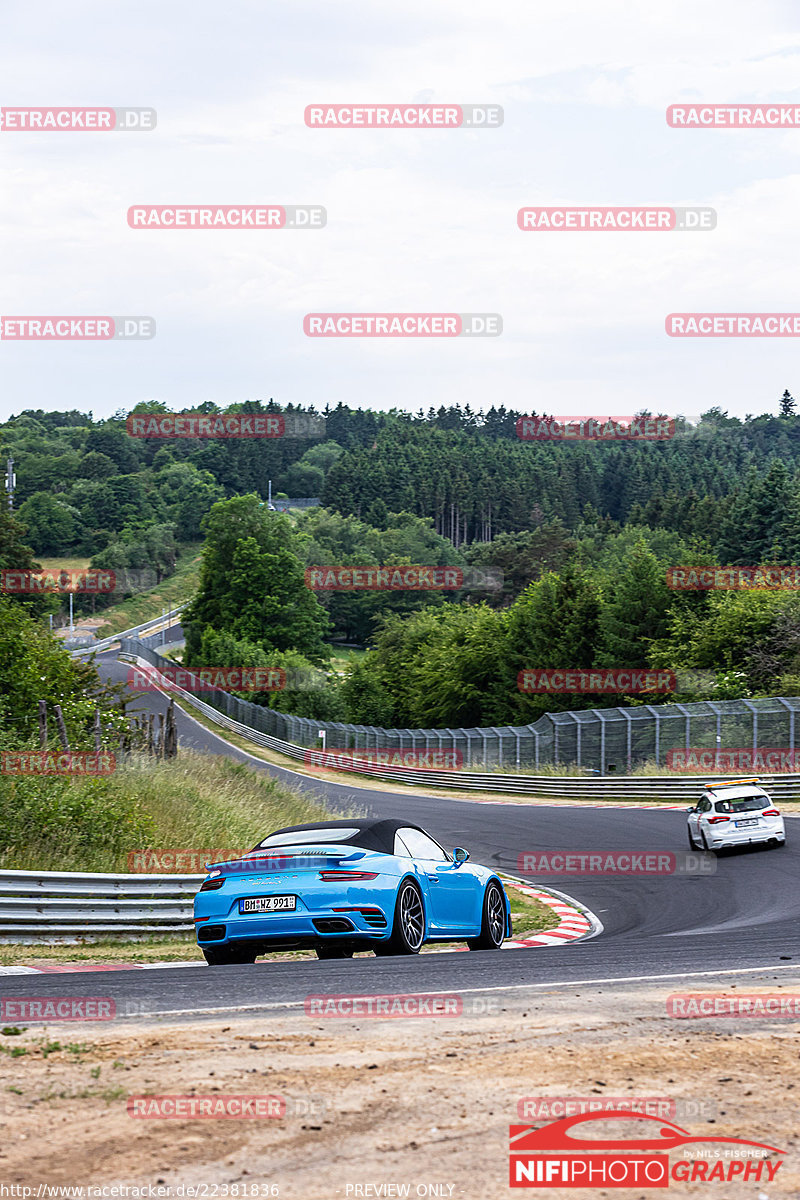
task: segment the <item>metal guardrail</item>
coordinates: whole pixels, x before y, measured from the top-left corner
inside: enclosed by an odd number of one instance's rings
[[[700,790],[710,780],[721,776],[646,776],[566,777],[453,770],[434,770],[399,767],[365,762],[348,768],[347,773],[410,785],[481,792],[507,793],[565,800],[668,800],[673,803],[696,801]],[[213,722],[263,747],[297,760],[305,760],[309,749],[264,733],[227,715],[170,680],[164,690],[192,706]],[[760,778],[776,801],[800,800],[800,774],[789,774],[778,777],[761,774]],[[152,669],[153,652],[142,658],[130,649],[119,656],[127,661],[147,663]],[[358,750],[348,752],[355,756]]]
[[[187,605],[183,604],[154,619],[118,633],[99,641],[95,641],[88,645],[72,649],[70,653],[74,656],[85,653],[95,653],[104,651],[110,648],[122,639],[134,637],[165,622],[172,617],[180,614]]]
[[[192,901],[204,875],[158,875],[0,870],[0,942],[16,942],[67,939],[108,934],[157,935],[189,932],[193,930]]]

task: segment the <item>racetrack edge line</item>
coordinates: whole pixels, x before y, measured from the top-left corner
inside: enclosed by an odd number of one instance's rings
[[[576,980],[551,981],[542,983],[503,985],[479,988],[458,988],[458,994],[463,995],[478,993],[529,990],[556,987],[568,987],[623,983],[648,982],[662,980],[749,974],[768,971],[783,970],[798,972],[798,964],[786,965],[766,965],[758,967],[723,969],[695,972],[677,972],[668,974]],[[194,1008],[183,1010],[162,1010],[134,1014],[141,1018],[201,1015],[247,1011],[257,1011],[275,1009],[298,1009],[304,1007],[304,1001],[287,1001],[261,1004],[253,1004],[202,1009]],[[447,993],[440,989],[434,992],[414,992],[418,996],[440,996]],[[366,995],[373,995],[381,993],[362,993]]]

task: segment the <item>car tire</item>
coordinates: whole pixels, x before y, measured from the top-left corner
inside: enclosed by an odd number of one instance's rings
[[[257,956],[256,951],[243,946],[223,946],[203,948],[203,954],[209,966],[254,964]]]
[[[701,834],[702,848],[707,853],[715,854],[717,852],[709,847],[704,831],[701,830]]]
[[[339,959],[352,958],[354,954],[354,949],[342,946],[338,946],[334,944],[325,944],[314,947],[318,959],[324,960],[331,959]]]
[[[687,827],[689,845],[691,850],[698,851],[696,850],[700,849],[695,841],[692,833],[690,828]]]
[[[500,885],[492,879],[487,886],[484,896],[482,910],[481,932],[479,937],[468,940],[467,944],[470,950],[496,950],[501,948],[505,938],[506,926],[506,914],[505,903]]]
[[[397,894],[391,935],[386,941],[376,944],[373,948],[376,956],[403,955],[412,955],[418,953],[425,939],[425,917],[422,896],[418,886],[413,880],[407,878],[401,884]]]

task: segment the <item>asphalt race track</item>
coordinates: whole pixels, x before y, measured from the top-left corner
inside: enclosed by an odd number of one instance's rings
[[[457,950],[408,958],[278,961],[211,969],[204,966],[105,971],[92,977],[94,986],[101,977],[103,994],[114,996],[120,1013],[189,1018],[259,1010],[269,1012],[300,1004],[309,993],[467,992],[500,990],[510,998],[519,989],[651,979],[679,985],[684,978],[693,991],[724,982],[719,973],[752,973],[752,983],[780,978],[783,971],[795,972],[800,961],[800,830],[797,819],[787,818],[787,847],[775,850],[748,850],[721,857],[712,876],[626,877],[537,876],[537,881],[564,891],[588,907],[602,921],[603,931],[591,939],[562,946],[478,953]],[[606,809],[470,802],[400,794],[318,781],[259,761],[232,747],[179,711],[177,719],[180,745],[237,759],[318,795],[331,809],[357,808],[375,815],[403,815],[427,829],[446,846],[465,845],[475,860],[516,875],[519,851],[688,850],[684,813],[651,809]],[[88,979],[84,973],[36,975],[36,995],[86,995]],[[3,996],[31,995],[31,975],[3,977]],[[128,668],[111,653],[97,659],[102,675],[123,681]],[[138,706],[164,712],[166,701],[158,693],[141,698]]]

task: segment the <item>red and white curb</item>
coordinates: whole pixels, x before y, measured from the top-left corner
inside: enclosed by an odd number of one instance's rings
[[[38,967],[20,965],[0,967],[0,976],[38,974],[73,973],[108,971],[122,971],[134,969],[155,969],[205,966],[203,962],[195,960],[188,961],[140,963],[115,963],[103,964],[81,963],[50,964]]]
[[[510,939],[504,943],[504,949],[515,949],[557,945],[595,935],[602,931],[602,924],[595,915],[565,895],[552,891],[533,887],[508,878],[503,883],[508,887],[530,896],[554,911],[559,918],[559,924],[554,928],[528,938]]]

